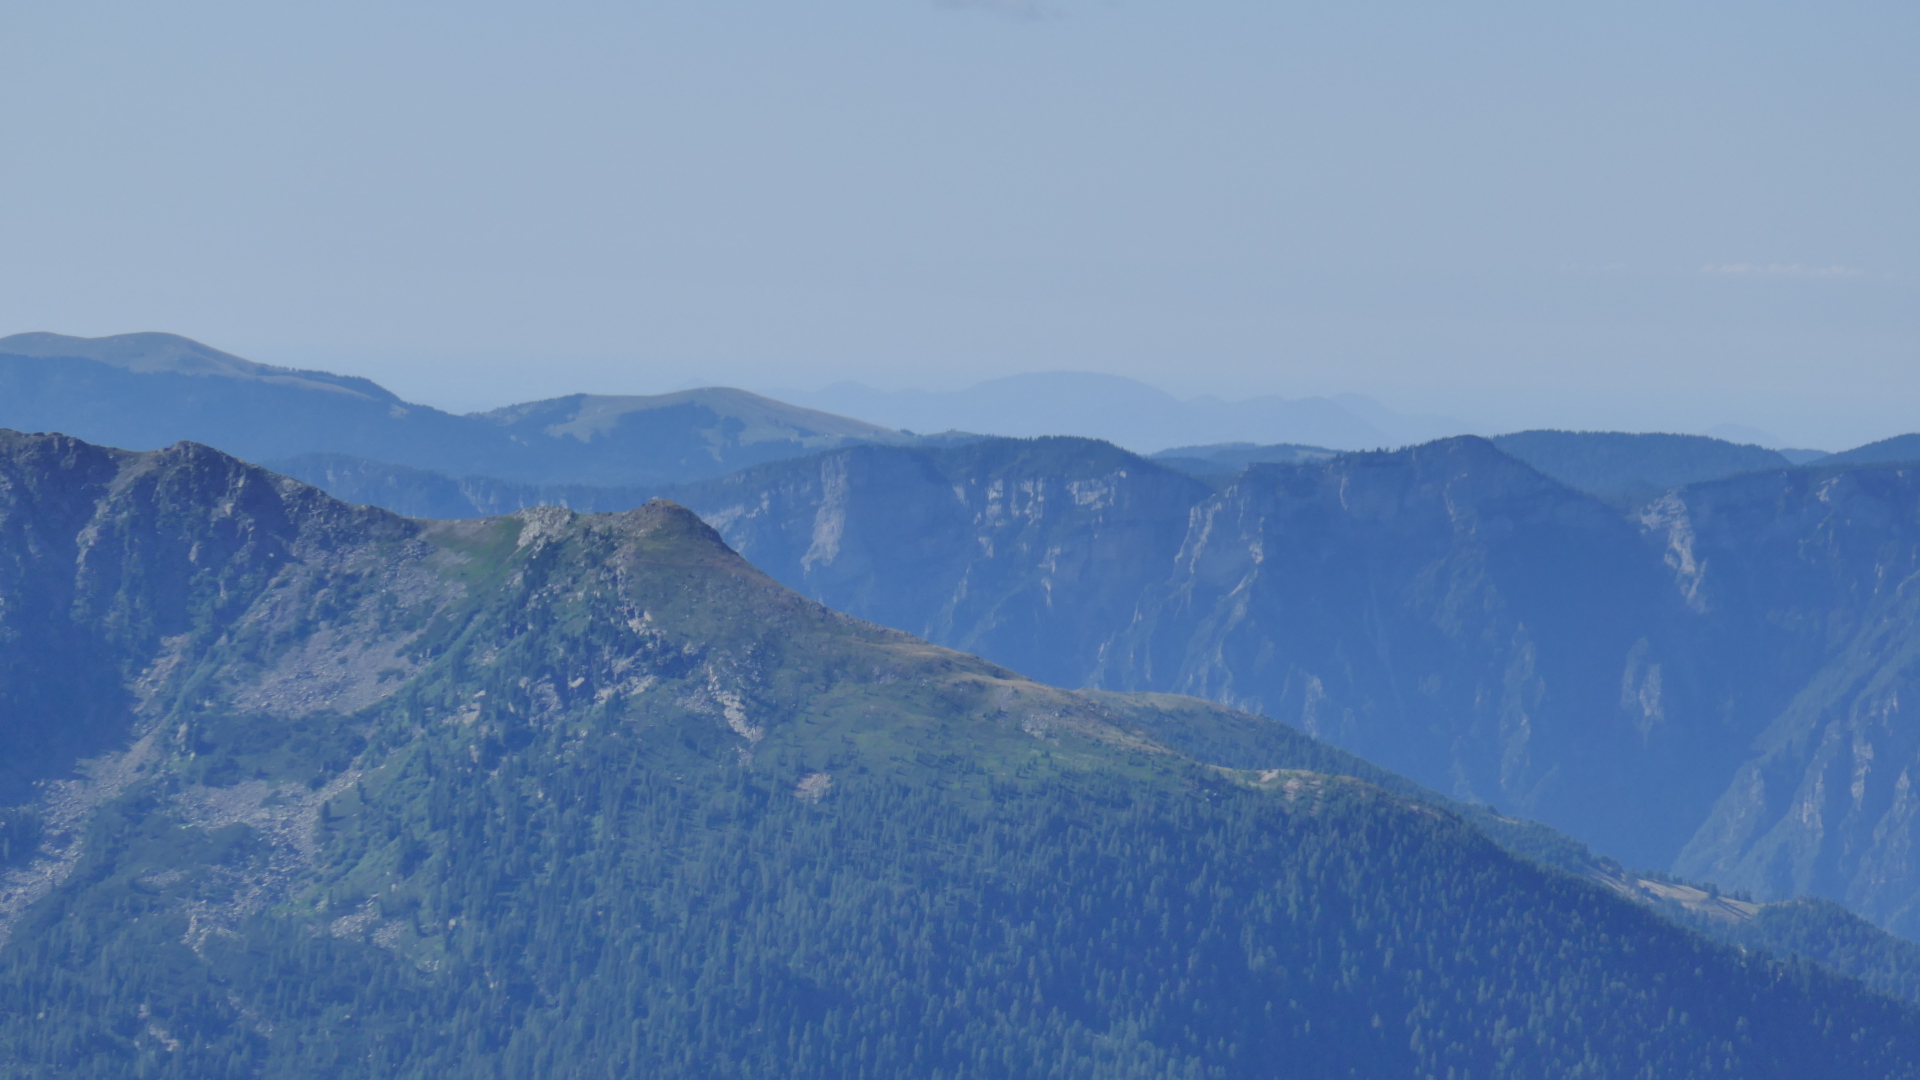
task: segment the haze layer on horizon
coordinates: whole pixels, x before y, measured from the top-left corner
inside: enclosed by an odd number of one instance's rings
[[[812,389],[843,379],[888,388],[950,389],[1013,373],[1075,369],[1131,376],[1185,397],[1366,393],[1403,412],[1449,413],[1491,430],[1544,426],[1684,430],[1750,423],[1794,444],[1840,448],[1920,426],[1920,229],[1911,193],[1920,182],[1920,69],[1910,62],[1920,14],[1908,5],[1623,4],[1590,10],[1396,4],[1324,10],[1303,5],[898,0],[797,5],[763,3],[296,5],[32,1],[0,12],[0,116],[11,165],[0,176],[0,332],[173,330],[253,359],[371,376],[410,399],[462,410],[573,392],[656,392],[693,383]]]

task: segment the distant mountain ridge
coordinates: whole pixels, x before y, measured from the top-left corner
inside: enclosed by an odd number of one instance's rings
[[[865,422],[775,402],[740,390],[713,388],[655,396],[572,396],[514,406],[479,416],[458,416],[403,401],[370,381],[256,364],[171,334],[131,334],[98,340],[26,333],[0,339],[0,425],[25,430],[59,431],[122,447],[155,448],[186,439],[214,445],[251,460],[273,460],[313,453],[343,453],[456,476],[478,474],[517,482],[621,485],[676,482],[724,474],[746,465],[858,442],[913,442],[918,440]]]
[[[1405,445],[1466,432],[1470,426],[1447,417],[1403,416],[1359,395],[1289,399],[1271,395],[1233,402],[1210,396],[1182,400],[1161,389],[1126,377],[1082,372],[1045,372],[1001,377],[959,391],[883,391],[845,382],[817,391],[778,390],[780,398],[832,411],[872,418],[892,426],[926,432],[956,429],[1006,437],[1068,436],[1103,439],[1138,453],[1154,453],[1170,447],[1234,440],[1260,444],[1297,443],[1353,450]]]
[[[1885,460],[1876,456],[1840,457],[1813,451],[1780,451],[1699,435],[1549,430],[1533,430],[1493,436],[1490,440],[1504,452],[1570,486],[1596,496],[1620,508],[1631,509],[1673,488],[1750,472],[1791,467],[1829,458],[1835,462]],[[1289,444],[1220,443],[1168,449],[1152,455],[1153,460],[1202,476],[1232,475],[1251,464],[1274,464],[1323,459],[1339,452],[1327,448]],[[1861,448],[1869,455],[1883,453],[1877,443],[1873,449]]]
[[[1920,461],[1920,434],[1907,434],[1878,441],[1832,455],[1820,460],[1836,464],[1892,463]]]
[[[239,379],[276,385],[341,392],[399,405],[401,400],[369,379],[319,371],[278,367],[246,360],[172,333],[138,333],[91,339],[41,332],[28,332],[0,338],[0,354],[47,359],[78,358],[94,361],[137,374],[171,374]]]
[[[1328,448],[1294,444],[1283,444],[1264,446],[1253,443],[1237,442],[1169,448],[1151,455],[1150,459],[1167,466],[1200,477],[1229,477],[1237,475],[1250,465],[1315,460],[1323,460],[1340,452]]]
[[[1495,446],[1560,481],[1623,509],[1632,509],[1673,488],[1755,471],[1804,464],[1795,455],[1701,436],[1599,432],[1534,431],[1494,437]],[[412,516],[444,518],[482,516],[549,504],[590,511],[627,510],[665,488],[571,483],[532,484],[476,475],[452,476],[340,454],[314,454],[262,462],[352,501],[372,503]],[[1343,451],[1297,444],[1222,443],[1170,448],[1150,456],[1151,461],[1215,483],[1231,480],[1251,465],[1323,461]],[[933,447],[989,439],[955,434],[944,437],[917,437],[912,444]],[[522,416],[550,402],[501,411],[508,416]]]
[[[1786,468],[1801,464],[1781,452],[1754,445],[1742,445],[1700,435],[1533,430],[1495,436],[1490,440],[1502,451],[1579,490],[1585,491],[1624,509],[1635,507],[1675,488],[1745,473]]]

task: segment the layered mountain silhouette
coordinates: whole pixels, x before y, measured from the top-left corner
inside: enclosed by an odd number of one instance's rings
[[[615,485],[674,482],[724,474],[742,466],[856,442],[909,442],[910,438],[876,425],[791,406],[739,390],[713,388],[653,396],[575,395],[463,417],[403,401],[369,380],[260,365],[171,334],[131,334],[93,340],[34,332],[0,339],[0,426],[64,433],[143,450],[192,439],[258,462],[316,453],[343,453],[457,476],[475,474],[521,482]]]
[[[1832,455],[1824,460],[1836,464],[1865,464],[1902,463],[1920,461],[1920,434],[1908,434],[1877,441],[1851,450]]]
[[[1068,692],[812,603],[751,567],[692,513],[659,501],[617,516],[547,509],[461,522],[422,522],[356,507],[196,444],[134,454],[59,436],[0,435],[1,733],[9,762],[0,972],[0,1045],[13,1072],[69,1076],[785,1075],[802,1077],[1271,1075],[1275,1064],[1322,1076],[1908,1077],[1920,1070],[1920,1011],[1821,968],[1716,944],[1607,888],[1518,857],[1419,787],[1271,721],[1186,698]]]
[[[1634,508],[1673,488],[1758,471],[1776,471],[1807,462],[1807,457],[1749,444],[1739,444],[1698,435],[1585,432],[1538,430],[1495,436],[1491,441],[1503,452],[1572,487],[1593,494],[1624,509]]]
[[[0,397],[0,410],[43,410],[48,427],[133,431],[115,441],[152,446],[173,426],[201,424],[260,450],[349,445],[358,453],[307,452],[275,462],[345,498],[428,518],[479,517],[550,504],[617,512],[664,494],[696,510],[773,577],[823,603],[1065,686],[1188,693],[1283,719],[1456,797],[1542,818],[1617,857],[1776,900],[1807,894],[1836,898],[1883,924],[1912,933],[1920,870],[1907,861],[1907,767],[1916,750],[1898,710],[1905,683],[1914,500],[1899,439],[1796,467],[1776,451],[1696,437],[1537,432],[1345,456],[1309,446],[1185,446],[1159,464],[1089,439],[961,440],[947,447],[750,397],[568,398],[464,418],[411,407],[365,381],[258,366],[165,334],[97,340],[23,334],[5,341],[0,373],[31,392]],[[31,754],[92,747],[89,723],[21,705],[50,726]],[[447,471],[370,459],[381,446]],[[774,459],[725,476],[713,475],[762,452]],[[81,719],[107,706],[69,703]],[[24,647],[14,662],[43,665]]]
[[[431,499],[438,516],[491,512],[484,507],[528,499],[612,505],[633,492],[595,493],[585,488],[653,486],[719,476],[738,468],[853,444],[940,446],[969,441],[967,430],[1014,436],[1079,434],[1138,449],[1165,447],[1154,458],[1200,476],[1232,476],[1249,464],[1321,458],[1334,450],[1415,443],[1462,429],[1446,418],[1400,417],[1363,398],[1183,402],[1134,380],[1077,372],[1009,377],[956,394],[880,393],[848,385],[819,399],[924,432],[917,435],[724,387],[648,396],[574,395],[459,417],[402,400],[370,380],[254,363],[176,335],[147,333],[92,339],[29,332],[0,339],[0,426],[67,433],[115,445],[149,449],[187,438],[304,473],[318,468],[347,473],[394,469],[394,499]],[[1698,436],[1538,431],[1496,437],[1503,449],[1560,480],[1624,506],[1682,484],[1805,462],[1811,452],[1770,450]],[[1284,433],[1308,441],[1278,444],[1257,441],[1177,445],[1193,436]],[[1900,441],[1889,440],[1835,461],[1898,460]],[[462,509],[453,489],[471,487],[478,502]]]
[[[1624,509],[1634,508],[1673,488],[1758,471],[1782,469],[1832,456],[1815,451],[1781,451],[1697,435],[1549,430],[1534,430],[1495,436],[1490,440],[1502,451],[1557,480]],[[1265,446],[1248,443],[1227,443],[1174,448],[1151,455],[1154,461],[1200,476],[1234,476],[1251,464],[1274,464],[1323,459],[1337,453],[1322,447],[1288,444]],[[1833,458],[1834,462],[1882,460],[1882,458]],[[1855,453],[1878,453],[1874,448],[1863,448]]]
[[[824,410],[872,418],[892,426],[920,431],[966,430],[1007,437],[1062,435],[1099,438],[1142,453],[1220,440],[1240,440],[1256,444],[1291,442],[1353,450],[1408,444],[1467,431],[1469,426],[1445,417],[1403,416],[1359,395],[1289,399],[1271,395],[1231,402],[1210,396],[1182,399],[1159,388],[1126,377],[1082,372],[1043,372],[1002,377],[957,391],[882,391],[853,383],[841,383],[816,391],[775,391],[776,396]]]

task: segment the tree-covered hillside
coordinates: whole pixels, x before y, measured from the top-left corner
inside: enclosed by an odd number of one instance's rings
[[[1531,430],[1495,436],[1491,441],[1505,453],[1566,484],[1626,510],[1637,507],[1672,489],[1744,473],[1788,468],[1796,463],[1778,451],[1699,435],[1549,430]]]
[[[10,861],[0,892],[0,1059],[14,1076],[1077,1076],[1902,1077],[1920,1074],[1920,1012],[1822,970],[1716,945],[1597,885],[1508,854],[1454,813],[1367,782],[1326,775],[1353,759],[1293,732],[1253,745],[1243,733],[1261,720],[1188,700],[1069,693],[817,606],[759,574],[691,514],[664,503],[609,517],[546,511],[475,522],[427,524],[351,507],[198,446],[126,455],[59,438],[9,436],[0,446],[0,564],[9,574],[0,632],[42,661],[6,668],[0,735],[11,750],[45,741],[32,712],[46,703],[94,703],[87,739],[48,747],[17,779],[34,783],[6,821]],[[1168,746],[1259,754],[1218,765]]]

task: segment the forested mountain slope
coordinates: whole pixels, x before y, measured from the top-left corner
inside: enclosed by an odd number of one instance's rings
[[[1172,448],[1150,455],[1150,459],[1160,464],[1203,478],[1223,478],[1235,476],[1252,464],[1324,460],[1340,452],[1324,448],[1295,444],[1260,445],[1249,443],[1222,443]]]
[[[1214,768],[1161,746],[1224,739],[1258,719],[1191,702],[1068,693],[815,605],[753,570],[692,515],[663,503],[612,517],[545,511],[464,523],[415,522],[342,503],[199,446],[128,455],[58,437],[0,437],[0,635],[34,653],[0,672],[0,735],[15,768],[0,966],[0,1055],[21,1076],[1011,1076],[1270,1076],[1277,1062],[1311,1076],[1902,1077],[1920,1074],[1920,1013],[1838,977],[1712,944],[1597,886],[1509,856],[1453,814],[1376,786],[1317,773],[1343,757],[1296,734],[1268,744],[1263,768]],[[85,718],[69,741],[47,744],[45,711]]]

